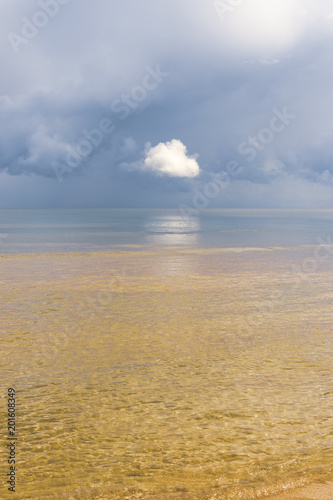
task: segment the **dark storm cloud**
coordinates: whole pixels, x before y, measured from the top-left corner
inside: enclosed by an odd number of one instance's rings
[[[0,5],[2,44],[0,50],[0,62],[3,69],[0,84],[0,193],[3,206],[176,206],[180,203],[191,203],[194,191],[210,179],[210,174],[224,170],[229,161],[237,161],[243,169],[211,206],[300,206],[332,205],[333,147],[333,123],[331,118],[333,58],[333,8],[328,0],[317,5],[309,0],[270,0],[268,9],[266,0],[247,0],[235,8],[232,3],[209,0],[152,1],[76,0],[1,0]],[[176,178],[193,157],[199,164],[201,173],[194,179]],[[181,151],[186,150],[187,157],[155,156],[168,148],[167,144],[177,144]],[[288,123],[272,121],[278,114],[293,117]],[[155,155],[149,161],[148,144]]]

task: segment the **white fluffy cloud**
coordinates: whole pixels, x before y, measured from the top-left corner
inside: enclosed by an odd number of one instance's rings
[[[162,175],[173,177],[193,178],[200,174],[200,168],[196,160],[198,156],[197,154],[188,157],[186,146],[179,140],[174,139],[165,143],[160,143],[153,148],[149,143],[146,147],[146,157],[143,164],[143,169]]]

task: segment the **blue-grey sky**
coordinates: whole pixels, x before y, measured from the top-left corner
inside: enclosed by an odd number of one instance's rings
[[[329,0],[137,0],[0,0],[1,49],[0,110],[0,207],[200,207],[266,207],[333,208],[333,3]],[[228,179],[224,184],[215,179]]]

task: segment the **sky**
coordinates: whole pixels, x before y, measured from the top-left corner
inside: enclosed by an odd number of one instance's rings
[[[0,0],[1,58],[0,100],[0,208],[8,208],[137,207],[180,208],[189,212],[204,208],[333,208],[333,3],[328,0],[179,0]]]

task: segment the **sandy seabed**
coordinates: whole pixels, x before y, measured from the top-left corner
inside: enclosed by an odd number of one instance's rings
[[[333,500],[333,482],[327,482],[323,484],[318,483],[302,488],[296,490],[292,492],[288,492],[270,497],[273,500]]]
[[[332,413],[332,384],[333,264],[327,260],[314,272],[297,275],[290,270],[314,254],[310,248],[292,249],[157,250],[152,252],[2,256],[0,260],[1,281],[0,300],[2,355],[6,361],[0,369],[0,378],[6,387],[15,387],[17,391],[19,437],[17,499],[125,499],[252,500],[261,498],[304,500],[333,500],[333,485],[326,472],[333,462]],[[5,391],[1,397],[1,419],[5,421]],[[0,498],[10,498],[5,490],[1,477]],[[7,470],[6,457],[2,453],[0,470]],[[302,485],[306,485],[289,492],[286,487]],[[285,488],[285,492],[273,497],[272,493]],[[260,491],[247,494],[252,485]]]

